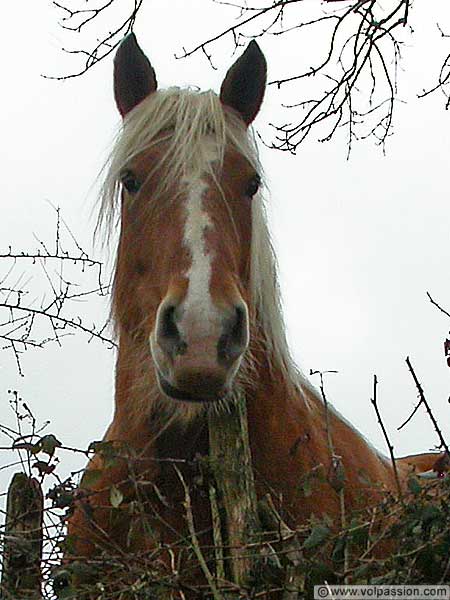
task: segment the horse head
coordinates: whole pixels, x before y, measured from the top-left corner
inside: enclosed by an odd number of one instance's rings
[[[249,346],[251,301],[252,205],[257,199],[261,178],[257,156],[247,129],[259,111],[266,85],[266,62],[257,44],[253,41],[229,70],[222,84],[219,97],[212,92],[201,93],[175,88],[159,91],[154,70],[131,33],[123,42],[116,55],[114,67],[114,87],[116,103],[123,118],[123,132],[112,163],[110,184],[121,196],[121,233],[114,296],[114,307],[119,330],[148,345],[159,391],[167,398],[191,402],[211,401],[227,397]]]

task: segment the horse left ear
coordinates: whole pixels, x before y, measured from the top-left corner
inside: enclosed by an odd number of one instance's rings
[[[145,98],[156,90],[157,86],[157,82],[154,70],[149,61],[139,46],[133,32],[125,37],[119,47],[114,60],[114,93],[117,106],[120,113],[123,117]]]
[[[248,126],[255,118],[260,108],[263,98],[266,85],[267,65],[264,55],[256,42],[252,40],[243,54],[232,66],[228,71],[221,87],[220,98],[223,104],[232,108],[238,112]]]

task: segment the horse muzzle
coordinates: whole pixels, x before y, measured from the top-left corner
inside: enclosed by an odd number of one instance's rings
[[[155,364],[159,388],[167,396],[176,400],[191,402],[209,402],[223,399],[230,393],[236,375],[249,342],[248,311],[246,305],[242,302],[222,310],[217,310],[206,318],[201,314],[187,314],[182,304],[178,305],[165,299],[158,309],[155,329],[150,337],[151,352]]]
[[[217,377],[214,373],[207,377],[203,372],[196,374],[191,372],[187,373],[185,381],[177,381],[178,388],[173,385],[158,372],[157,375],[159,388],[168,397],[179,401],[203,403],[208,402],[213,402],[226,397],[230,391],[221,377]]]

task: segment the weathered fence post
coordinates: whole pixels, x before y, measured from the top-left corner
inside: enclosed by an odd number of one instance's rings
[[[246,404],[245,398],[242,394],[236,402],[230,405],[227,411],[217,412],[211,411],[209,418],[210,460],[217,487],[217,498],[218,512],[223,521],[220,528],[225,531],[224,550],[224,574],[237,585],[245,587],[248,583],[257,559],[257,552],[249,549],[248,544],[256,540],[259,524],[257,513],[257,506],[248,435]]]
[[[36,600],[41,598],[41,566],[43,533],[42,529],[43,511],[43,495],[39,482],[23,473],[16,473],[13,478],[8,489],[6,521],[3,548],[3,566],[1,584],[1,597],[6,600],[10,598],[15,600],[30,599]]]

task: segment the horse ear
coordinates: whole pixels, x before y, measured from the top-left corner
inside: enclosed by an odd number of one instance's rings
[[[222,103],[236,110],[241,116],[248,126],[255,118],[260,108],[264,95],[266,84],[267,65],[264,55],[256,42],[252,40],[243,54],[232,66],[228,71],[221,87],[220,96]]]
[[[125,37],[119,47],[114,60],[114,93],[117,106],[120,113],[123,117],[132,109],[157,88],[157,82],[154,70],[149,61],[139,46],[133,32]]]

